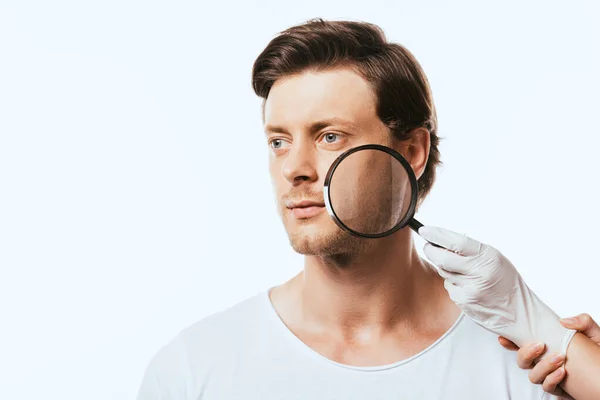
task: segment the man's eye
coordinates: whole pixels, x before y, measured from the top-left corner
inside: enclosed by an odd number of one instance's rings
[[[333,143],[338,139],[339,135],[335,133],[328,133],[324,136],[324,140],[328,143]]]
[[[279,149],[285,146],[285,141],[281,139],[272,139],[269,143],[270,147],[274,149]]]

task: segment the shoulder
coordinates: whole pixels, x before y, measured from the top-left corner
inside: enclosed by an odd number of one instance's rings
[[[188,343],[206,339],[220,339],[240,334],[240,330],[249,329],[255,326],[260,320],[264,318],[268,310],[267,295],[263,292],[250,297],[226,309],[210,315],[182,330],[179,335],[180,340]]]
[[[241,342],[241,336],[247,334],[258,326],[260,320],[265,312],[265,304],[266,294],[260,293],[244,300],[224,310],[208,316],[184,329],[166,344],[162,346],[151,359],[146,369],[137,400],[164,399],[183,399],[188,398],[187,394],[197,392],[196,385],[202,385],[202,377],[208,375],[212,365],[235,351],[235,346]]]
[[[168,344],[161,350],[166,353],[179,353],[183,352],[189,357],[199,355],[203,358],[209,357],[214,353],[221,353],[236,343],[241,337],[249,335],[259,327],[265,325],[261,323],[268,311],[266,300],[267,296],[262,292],[246,299],[226,309],[210,315],[184,329]]]

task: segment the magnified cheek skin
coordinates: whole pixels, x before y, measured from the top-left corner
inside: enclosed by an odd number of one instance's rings
[[[393,228],[404,216],[404,204],[410,204],[411,191],[408,182],[408,176],[400,162],[387,153],[379,150],[361,150],[345,158],[338,166],[335,172],[331,183],[332,203],[338,217],[346,226],[358,232],[370,234],[379,234]]]

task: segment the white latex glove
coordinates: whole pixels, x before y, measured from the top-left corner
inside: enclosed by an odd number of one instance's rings
[[[576,331],[565,328],[560,324],[558,315],[536,296],[526,284],[512,263],[496,249],[464,235],[440,228],[424,226],[419,229],[419,235],[429,242],[424,247],[425,255],[439,268],[438,273],[445,279],[444,285],[451,298],[463,311],[468,316],[481,326],[512,341],[519,346],[536,342],[546,343],[547,350],[541,358],[554,353],[566,353],[569,343]],[[437,244],[445,248],[434,247],[431,243]]]

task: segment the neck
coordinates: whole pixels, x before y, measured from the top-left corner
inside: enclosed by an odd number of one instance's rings
[[[415,327],[445,304],[447,306],[448,298],[443,287],[443,281],[434,269],[421,260],[414,246],[409,228],[404,229],[388,237],[377,240],[366,254],[337,257],[306,256],[303,272],[294,279],[302,310],[303,319],[309,324],[339,331],[350,335],[361,330],[382,331],[394,330],[400,324],[407,328]]]

